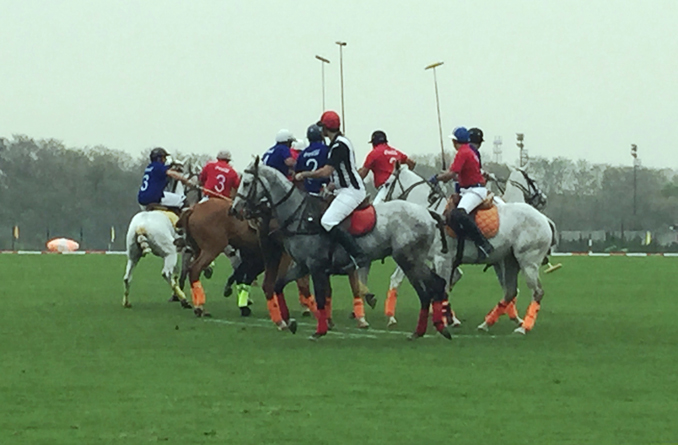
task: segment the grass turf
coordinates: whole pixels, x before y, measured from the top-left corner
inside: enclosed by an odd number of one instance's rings
[[[418,303],[409,284],[402,287],[398,305],[399,335],[384,333],[383,301],[392,264],[375,265],[370,284],[381,300],[375,312],[367,308],[372,331],[359,331],[348,318],[351,302],[346,278],[334,278],[337,333],[314,343],[306,339],[315,327],[307,318],[296,335],[276,331],[268,321],[261,289],[253,288],[253,319],[240,319],[234,296],[225,300],[220,294],[229,270],[226,261],[219,261],[213,280],[203,280],[213,321],[201,320],[167,300],[170,288],[159,278],[160,260],[144,259],[135,272],[129,311],[120,307],[124,256],[0,256],[0,294],[5,302],[0,317],[0,444],[140,443],[319,444],[368,443],[406,444],[449,441],[453,443],[650,443],[678,441],[678,387],[676,345],[678,330],[674,318],[678,305],[673,274],[678,258],[563,258],[564,269],[542,277],[546,293],[534,331],[523,337],[511,333],[513,325],[504,317],[487,336],[474,330],[502,294],[492,272],[468,266],[452,302],[464,324],[449,342],[429,329],[429,337],[409,343],[404,336],[415,328]],[[298,315],[294,285],[287,287],[288,305]],[[530,296],[523,284],[518,306],[523,314]]]

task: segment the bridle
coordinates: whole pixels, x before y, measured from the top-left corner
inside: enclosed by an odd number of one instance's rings
[[[252,168],[245,169],[244,172],[253,175],[253,180],[246,195],[238,192],[235,196],[245,201],[249,219],[266,216],[270,215],[274,210],[290,198],[296,188],[292,185],[286,193],[278,202],[274,202],[272,195],[260,176],[258,165],[256,165]],[[284,228],[291,223],[298,212],[298,208],[288,219],[281,224],[280,228]],[[256,204],[257,188],[260,184],[264,195],[263,199]]]
[[[517,188],[523,193],[526,203],[538,209],[546,205],[546,200],[543,194],[534,181],[530,178],[528,174],[522,170],[519,170],[527,183],[527,187],[515,180],[509,180],[507,181]]]
[[[418,181],[406,188],[403,184],[400,178],[400,168],[396,168],[394,174],[394,179],[388,186],[384,201],[389,201],[396,199],[406,200],[411,192],[417,187],[423,184],[427,184],[431,188],[428,198],[430,206],[434,205],[436,201],[443,198],[444,194],[438,185],[434,185],[422,178]],[[396,190],[396,184],[401,192],[395,199],[394,197]]]

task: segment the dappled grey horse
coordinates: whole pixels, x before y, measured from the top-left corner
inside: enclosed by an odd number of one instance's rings
[[[320,212],[310,210],[317,205],[317,198],[302,192],[282,174],[274,169],[260,164],[258,157],[244,172],[237,196],[232,207],[237,214],[261,211],[262,206],[266,207],[280,223],[285,247],[296,263],[285,278],[287,282],[308,274],[312,275],[318,311],[317,329],[311,338],[318,338],[326,334],[328,330],[325,309],[326,298],[330,295],[330,273],[339,273],[348,269],[352,263],[347,253],[332,242],[320,225]],[[374,204],[377,217],[374,229],[356,240],[365,253],[373,260],[391,256],[402,269],[420,298],[421,307],[418,325],[413,338],[423,336],[427,328],[429,309],[433,301],[433,323],[437,330],[447,338],[451,337],[443,320],[442,302],[445,298],[445,280],[435,273],[432,268],[431,247],[440,233],[433,218],[424,207],[403,201]],[[360,271],[362,278],[366,279],[369,267]]]
[[[511,317],[521,324],[516,331],[524,333],[533,327],[536,316],[543,293],[539,279],[539,268],[555,241],[555,225],[547,218],[532,206],[521,203],[503,203],[497,199],[497,207],[501,224],[497,235],[489,241],[496,250],[485,262],[494,266],[498,278],[504,290],[504,299],[490,313],[483,324],[479,328],[485,329],[497,320],[490,314],[510,313],[511,305],[517,294],[517,277],[520,270],[524,273],[526,281],[532,292],[533,301],[528,309],[528,319],[523,321],[516,315]],[[443,201],[425,179],[405,167],[400,167],[387,182],[387,186],[380,191],[375,202],[381,199],[415,199],[420,202],[432,202],[435,206],[436,200]],[[444,255],[442,264],[436,261],[436,270],[441,276],[452,271],[453,255]],[[475,263],[477,259],[477,248],[470,242],[464,249],[462,263]],[[451,238],[450,242],[455,244],[449,251],[456,251],[456,240]]]

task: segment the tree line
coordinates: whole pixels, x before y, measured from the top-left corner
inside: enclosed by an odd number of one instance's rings
[[[124,152],[103,147],[66,148],[58,139],[36,140],[26,136],[16,135],[9,139],[0,139],[0,250],[12,249],[14,225],[19,227],[19,238],[13,242],[16,249],[42,250],[47,240],[56,237],[66,237],[81,242],[81,249],[104,249],[123,250],[125,233],[130,219],[139,209],[136,198],[142,172],[148,162],[149,148],[136,157]],[[625,231],[669,231],[678,225],[678,177],[674,170],[639,167],[635,172],[636,199],[634,204],[634,168],[590,163],[584,160],[575,161],[561,157],[553,159],[537,158],[531,160],[527,169],[531,176],[547,195],[549,203],[544,213],[556,222],[560,231],[604,231],[617,236]],[[419,162],[415,170],[425,178],[441,169],[440,153],[413,157]],[[510,170],[504,165],[485,162],[484,168],[501,178],[507,178]],[[446,153],[447,163],[452,159],[451,153]],[[611,242],[621,243],[611,235]],[[203,163],[207,156],[198,156]],[[116,239],[111,239],[111,227]],[[240,171],[245,166],[234,166]]]

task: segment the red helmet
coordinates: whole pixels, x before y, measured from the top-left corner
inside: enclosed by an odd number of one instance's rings
[[[325,111],[322,115],[318,125],[323,127],[331,131],[339,130],[340,126],[340,119],[337,113],[333,111]]]

